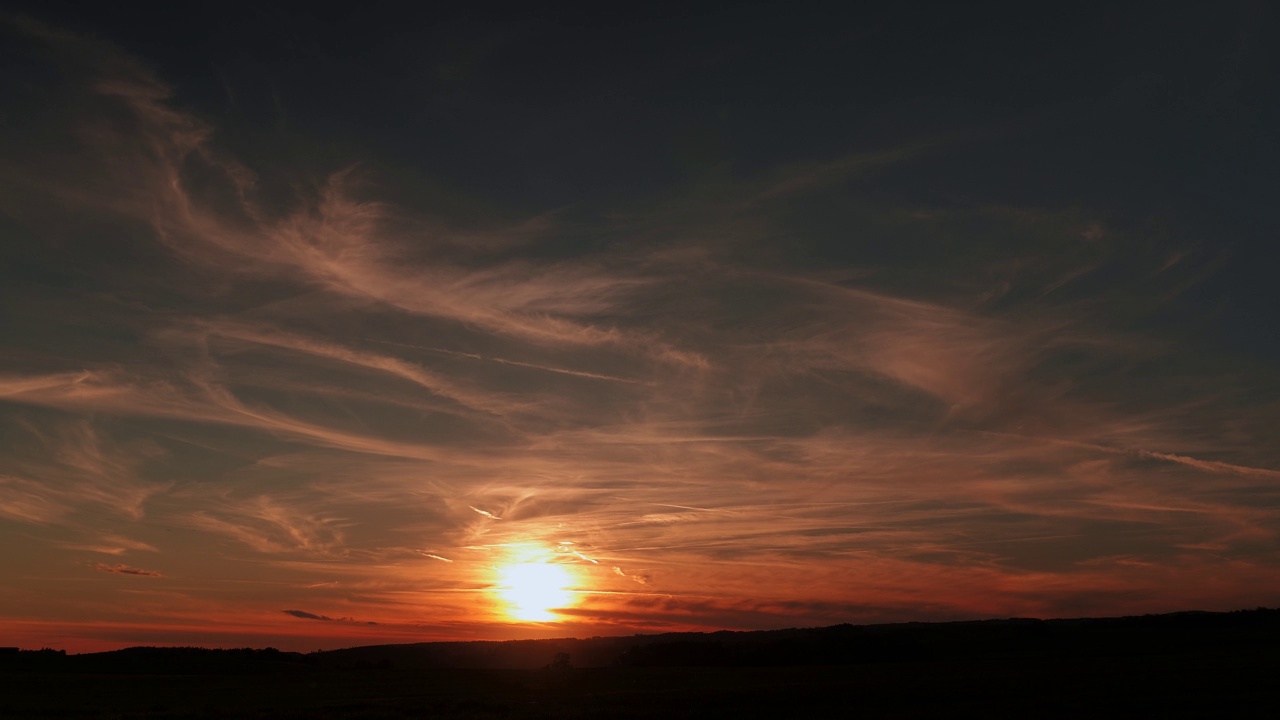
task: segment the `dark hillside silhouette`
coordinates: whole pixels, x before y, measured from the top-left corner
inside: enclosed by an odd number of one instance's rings
[[[1115,618],[1054,620],[1016,619],[942,623],[911,623],[748,632],[682,633],[577,639],[372,646],[305,654],[268,649],[136,648],[77,656],[50,649],[0,651],[0,717],[153,718],[259,717],[320,718],[501,717],[505,718],[794,717],[856,714],[860,717],[978,716],[991,713],[1032,717],[1200,717],[1280,710],[1272,685],[1280,666],[1280,610],[1260,609],[1227,613],[1195,612]]]

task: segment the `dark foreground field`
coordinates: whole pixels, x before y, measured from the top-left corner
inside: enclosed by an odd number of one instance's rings
[[[1219,615],[1154,626],[1048,626],[1033,623],[903,626],[880,633],[871,645],[891,656],[895,645],[911,650],[883,660],[863,657],[844,665],[810,664],[783,648],[814,650],[813,637],[855,642],[861,629],[827,629],[770,635],[741,634],[628,639],[669,648],[635,664],[636,646],[611,667],[484,668],[407,667],[405,648],[432,646],[398,646],[400,664],[388,663],[378,649],[361,649],[373,663],[345,654],[211,655],[192,665],[190,655],[149,668],[162,650],[143,657],[116,654],[37,658],[0,666],[0,718],[671,718],[1156,717],[1163,718],[1276,717],[1280,708],[1275,613],[1224,623]],[[733,650],[744,643],[761,652],[746,653]],[[119,661],[117,672],[102,664],[107,658]],[[772,652],[782,665],[763,664]]]
[[[1077,659],[1070,662],[994,660],[971,663],[906,663],[886,665],[761,668],[588,668],[559,673],[526,670],[334,671],[279,676],[39,675],[5,674],[0,682],[0,716],[8,718],[576,718],[811,718],[1018,717],[1273,717],[1277,709],[1275,664],[1263,667],[1243,657],[1161,657],[1139,663]]]

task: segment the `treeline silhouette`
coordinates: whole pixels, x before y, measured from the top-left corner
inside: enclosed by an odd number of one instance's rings
[[[1045,620],[1013,619],[944,623],[914,623],[865,626],[841,625],[819,629],[745,633],[713,633],[704,637],[633,645],[617,659],[620,665],[643,667],[703,666],[760,667],[831,665],[958,659],[989,656],[1122,657],[1258,648],[1280,639],[1280,610],[1260,609],[1227,613],[1194,612],[1113,618]]]
[[[270,648],[209,649],[198,647],[133,647],[109,652],[69,655],[60,650],[52,650],[0,652],[0,670],[34,669],[47,672],[51,671],[135,674],[249,674],[263,672],[275,672],[289,668],[304,669],[316,665],[307,655]]]

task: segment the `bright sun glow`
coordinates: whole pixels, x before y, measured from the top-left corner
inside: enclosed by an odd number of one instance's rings
[[[569,588],[572,584],[571,575],[563,565],[533,562],[508,565],[500,569],[497,593],[508,605],[507,614],[518,621],[543,622],[557,619],[552,609],[566,607],[572,603],[573,595]]]

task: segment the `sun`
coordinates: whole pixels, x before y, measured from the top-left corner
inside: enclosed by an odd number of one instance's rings
[[[507,565],[499,569],[496,593],[508,605],[507,614],[514,619],[529,622],[545,622],[557,619],[554,609],[569,606],[573,602],[574,595],[570,588],[573,583],[571,575],[563,565],[543,562],[531,562]]]

